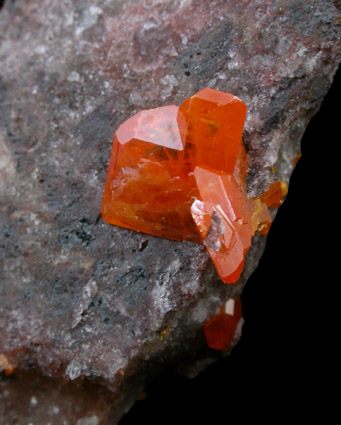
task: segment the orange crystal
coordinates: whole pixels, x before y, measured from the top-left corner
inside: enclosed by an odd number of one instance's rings
[[[185,240],[204,243],[222,280],[227,283],[237,282],[243,267],[245,255],[250,246],[252,236],[258,231],[265,234],[271,223],[271,217],[263,200],[259,198],[249,199],[246,192],[246,155],[241,139],[246,113],[246,106],[241,100],[230,94],[207,88],[186,100],[179,108],[173,105],[142,111],[125,121],[115,132],[101,209],[102,216],[108,223],[178,241]]]
[[[186,175],[180,176],[183,161],[186,125],[180,114],[178,106],[172,105],[140,112],[124,122],[115,133],[109,165],[102,204],[101,214],[106,221],[112,224],[175,240],[191,240],[199,242],[200,238],[190,214],[190,207],[197,194],[192,176]]]
[[[235,168],[235,164],[241,142],[243,128],[246,115],[246,105],[239,99],[231,94],[209,88],[205,88],[193,96],[188,99],[181,105],[180,110],[187,124],[186,143],[186,157],[190,162],[190,164],[226,173],[232,174]]]
[[[233,176],[226,174],[221,175],[196,166],[194,173],[197,185],[202,202],[197,200],[192,204],[192,216],[202,236],[203,217],[210,216],[210,228],[205,237],[203,237],[203,241],[216,267],[218,273],[225,283],[233,283],[238,279],[243,267],[245,254],[250,246],[252,229],[251,225],[252,209],[252,204],[246,196],[244,192],[237,184]],[[198,211],[204,212],[199,215]]]
[[[15,367],[5,355],[5,354],[0,353],[0,372],[3,371],[4,376],[8,376],[12,374],[15,370]]]
[[[219,313],[211,317],[204,325],[204,332],[207,344],[211,348],[223,351],[230,351],[232,343],[234,339],[238,324],[242,318],[241,302],[239,297],[231,299],[220,309]]]
[[[283,197],[287,194],[288,190],[286,183],[282,181],[277,181],[272,183],[269,187],[262,195],[260,199],[267,207],[275,208],[280,206],[283,202]]]

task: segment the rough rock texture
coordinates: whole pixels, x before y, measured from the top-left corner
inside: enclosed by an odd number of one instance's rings
[[[138,110],[174,103],[178,104],[205,86],[230,92],[240,97],[249,106],[244,136],[249,162],[249,193],[256,196],[273,180],[288,180],[304,129],[325,95],[341,57],[340,32],[340,3],[336,1],[270,0],[195,0],[78,0],[29,0],[12,2],[8,0],[0,13],[0,194],[1,222],[0,349],[17,367],[15,375],[0,381],[0,420],[6,424],[55,424],[102,425],[115,423],[140,394],[147,380],[167,365],[201,356],[204,364],[202,325],[228,297],[239,294],[261,255],[264,238],[258,237],[249,253],[244,274],[238,284],[227,287],[220,282],[203,247],[192,243],[177,243],[110,226],[98,217],[113,133],[117,126]]]

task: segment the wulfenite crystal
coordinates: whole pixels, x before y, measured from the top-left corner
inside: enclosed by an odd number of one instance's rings
[[[204,325],[204,332],[207,344],[211,348],[223,351],[230,351],[231,345],[233,341],[239,324],[242,319],[242,315],[241,302],[239,297],[228,300],[226,304],[221,308],[219,312],[211,317]]]
[[[242,270],[245,255],[251,244],[251,237],[257,232],[267,233],[272,220],[267,207],[277,202],[279,191],[277,187],[263,198],[248,199],[246,191],[246,157],[241,137],[246,114],[246,106],[240,99],[228,93],[206,88],[185,101],[179,108],[173,105],[142,111],[125,121],[115,132],[101,209],[102,216],[108,223],[178,241],[185,240],[204,243],[222,280],[227,283],[237,282]]]

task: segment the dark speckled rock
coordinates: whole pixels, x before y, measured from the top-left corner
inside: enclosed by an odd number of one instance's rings
[[[341,56],[339,3],[335,1],[267,0],[244,1],[222,0],[120,0],[72,1],[32,0],[12,2],[8,0],[0,13],[0,196],[1,219],[0,349],[17,367],[14,376],[0,381],[0,423],[27,424],[102,425],[115,423],[141,393],[146,382],[169,365],[201,357],[187,373],[192,376],[211,354],[202,354],[204,343],[202,325],[225,300],[240,293],[246,281],[256,266],[264,244],[264,237],[256,237],[247,258],[245,272],[237,285],[227,286],[220,282],[202,245],[177,243],[110,226],[98,216],[113,133],[117,126],[138,110],[174,103],[179,104],[200,89],[207,86],[234,93],[249,106],[244,136],[249,162],[248,188],[251,196],[258,194],[274,179],[288,181],[305,127],[318,108],[330,85]]]

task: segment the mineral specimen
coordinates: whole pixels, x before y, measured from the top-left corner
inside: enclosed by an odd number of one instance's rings
[[[132,405],[146,383],[193,353],[192,367],[198,363],[197,355],[202,343],[202,326],[224,300],[239,295],[257,264],[264,247],[265,237],[255,236],[246,257],[242,276],[235,285],[220,285],[203,246],[196,243],[179,243],[110,225],[97,219],[109,156],[113,130],[139,110],[181,102],[206,86],[233,93],[247,103],[248,111],[243,137],[248,156],[248,196],[259,196],[273,180],[289,180],[304,130],[326,94],[341,58],[340,9],[337,1],[261,0],[238,2],[234,0],[128,0],[27,1],[6,1],[0,12],[0,205],[0,351],[17,367],[13,375],[0,381],[0,423],[53,425],[82,423],[97,416],[100,425],[113,425]],[[297,356],[285,356],[296,344],[287,337],[296,336],[303,309],[317,303],[301,302],[321,291],[314,291],[307,273],[315,275],[321,259],[311,268],[303,260],[322,257],[316,246],[316,237],[326,232],[313,231],[312,218],[323,215],[323,203],[315,203],[311,174],[306,174],[301,200],[294,209],[295,223],[287,237],[276,241],[282,247],[276,263],[267,270],[270,303],[256,302],[262,299],[265,273],[248,284],[254,298],[251,305],[267,320],[252,321],[258,338],[255,349],[246,346],[265,363],[273,353],[270,327],[286,362],[290,357],[298,368]],[[160,395],[160,403],[152,405],[148,415],[138,414],[137,420],[153,425],[170,414],[175,421],[184,416],[200,425],[201,406],[209,416],[226,417],[226,403],[219,403],[223,398],[240,413],[233,401],[241,400],[242,405],[264,406],[264,392],[256,392],[259,382],[245,372],[252,365],[263,375],[267,371],[255,361],[235,380],[231,369],[220,377],[226,386],[208,385],[193,392],[198,398],[193,405],[178,390]],[[318,130],[319,140],[329,140],[331,148],[338,130],[333,119]],[[320,170],[325,161],[315,162],[314,156],[310,169],[319,169],[317,181],[324,188],[330,187],[330,176]],[[81,375],[72,382],[65,372],[71,361],[82,364]],[[97,282],[98,291],[93,299],[85,302],[83,295],[92,282]],[[301,233],[305,239],[305,247],[312,252],[300,257],[296,239]],[[277,397],[282,381],[274,379],[267,391]],[[157,338],[166,323],[172,331],[161,341]],[[294,312],[287,313],[289,296],[300,309]],[[294,366],[289,381],[303,375]],[[315,144],[307,143],[305,165]],[[35,395],[40,404],[30,409],[30,398]],[[284,335],[277,327],[277,320],[286,324]],[[330,155],[327,168],[334,169],[329,161],[337,160],[337,155]],[[283,410],[288,399],[283,387]],[[310,345],[306,344],[307,356],[311,355]],[[60,410],[58,415],[53,414],[56,405]],[[331,118],[339,111],[334,108]]]
[[[109,223],[177,241],[184,240],[204,243],[222,280],[227,283],[237,282],[243,268],[245,254],[251,246],[251,238],[257,231],[266,234],[272,221],[267,206],[278,205],[284,192],[280,183],[274,185],[260,198],[248,199],[246,191],[246,157],[242,141],[242,132],[246,114],[246,106],[240,99],[228,93],[206,88],[186,100],[180,107],[172,105],[139,112],[121,125],[115,133],[104,192],[101,211],[103,218]]]

